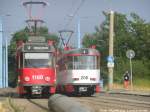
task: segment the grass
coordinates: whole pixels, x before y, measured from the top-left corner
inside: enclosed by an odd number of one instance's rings
[[[24,112],[25,110],[25,108],[21,107],[20,106],[15,104],[12,98],[8,97],[7,99],[0,102],[0,112]]]
[[[23,108],[20,108],[20,106],[16,105],[10,97],[8,98],[8,102],[10,106],[13,110],[15,112],[24,112],[25,108],[21,109]]]
[[[134,81],[133,82],[134,89],[144,91],[150,91],[150,79],[137,79]]]
[[[148,79],[135,79],[137,80],[133,80],[133,90],[138,91],[150,92],[150,80]],[[113,87],[113,89],[125,89],[123,83],[120,83],[114,82]],[[130,90],[131,89],[130,86],[130,84],[128,89]],[[106,84],[105,89],[107,89],[107,85]]]
[[[5,104],[2,102],[0,102],[0,112],[6,112]]]

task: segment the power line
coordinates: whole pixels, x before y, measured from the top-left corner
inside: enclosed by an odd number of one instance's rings
[[[82,0],[81,2],[73,14],[73,15],[66,25],[66,27],[70,24],[77,13],[83,5],[85,1],[86,0]]]

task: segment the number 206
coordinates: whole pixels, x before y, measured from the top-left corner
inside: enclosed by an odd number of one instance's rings
[[[81,76],[81,80],[87,80],[88,78],[88,76]]]

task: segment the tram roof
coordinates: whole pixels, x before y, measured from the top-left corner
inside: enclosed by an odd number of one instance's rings
[[[64,55],[70,56],[74,56],[87,55],[98,55],[96,56],[100,55],[99,51],[95,49],[89,48],[80,48],[76,49],[71,49],[73,50],[64,51]]]

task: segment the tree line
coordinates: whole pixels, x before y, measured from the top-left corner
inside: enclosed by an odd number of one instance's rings
[[[122,83],[123,79],[123,75],[125,71],[129,70],[129,61],[126,56],[126,51],[130,49],[134,50],[136,54],[134,59],[133,60],[133,75],[135,79],[144,80],[142,79],[149,80],[150,80],[150,23],[148,22],[147,22],[135,13],[130,13],[130,17],[124,14],[115,12],[114,23],[114,56],[115,60],[114,75],[114,81],[117,82]],[[96,45],[96,49],[100,50],[101,56],[101,69],[103,77],[107,79],[107,64],[106,59],[108,55],[109,27],[109,13],[106,12],[102,12],[105,17],[105,19],[100,26],[95,27],[95,32],[94,32],[90,34],[86,34],[83,38],[82,42],[84,46],[84,47],[88,47],[92,45]],[[134,83],[136,83],[136,80],[134,80]]]
[[[118,83],[122,83],[123,79],[123,75],[125,71],[129,70],[129,61],[126,56],[126,51],[130,49],[134,50],[136,54],[134,59],[133,60],[133,77],[138,80],[150,80],[150,23],[148,22],[147,22],[135,13],[130,13],[130,17],[124,14],[115,12],[114,25],[114,56],[115,60],[114,75],[114,81]],[[101,72],[102,78],[106,80],[105,82],[107,82],[107,60],[106,60],[108,55],[109,27],[109,13],[105,12],[103,12],[105,19],[100,25],[95,27],[95,32],[87,34],[85,34],[83,38],[82,43],[84,47],[89,47],[92,45],[96,45],[96,49],[101,53]],[[8,51],[9,61],[9,79],[10,85],[14,84],[15,81],[16,83],[17,78],[15,70],[15,65],[14,67],[15,60],[16,40],[17,42],[20,38],[21,39],[26,42],[30,34],[31,34],[30,31],[27,27],[14,33],[13,37],[11,40]],[[55,41],[56,41],[55,47],[58,47],[59,41],[59,37],[55,34],[50,34],[47,27],[41,27],[37,29],[37,35],[41,35],[47,39],[51,39]],[[136,79],[132,82],[136,83]]]

